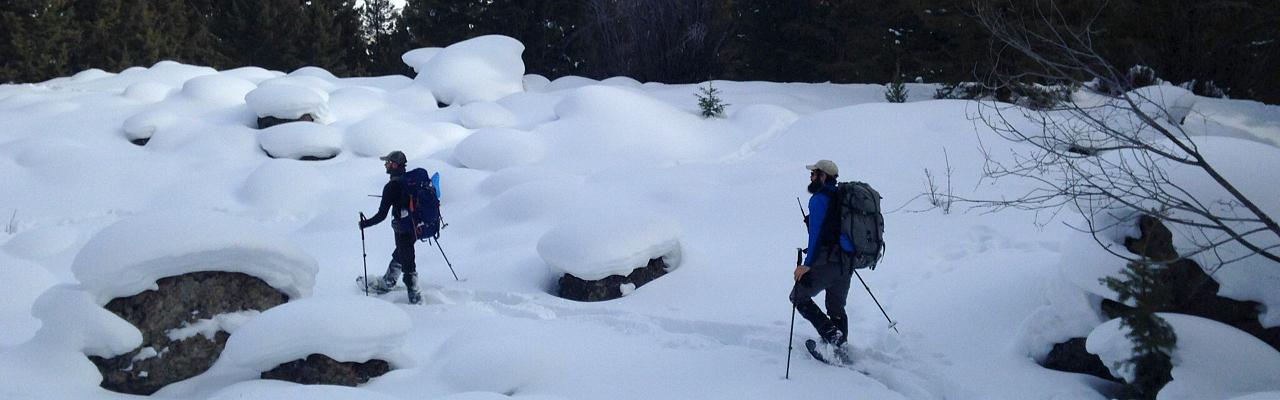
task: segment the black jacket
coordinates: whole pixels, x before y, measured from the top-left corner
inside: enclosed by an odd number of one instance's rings
[[[397,230],[402,229],[400,220],[408,216],[408,212],[409,198],[407,189],[404,184],[402,179],[404,172],[400,171],[392,175],[390,179],[384,186],[378,212],[376,214],[364,221],[362,227],[369,227],[377,224],[383,221],[387,216],[388,211],[391,211],[393,222],[393,228]]]

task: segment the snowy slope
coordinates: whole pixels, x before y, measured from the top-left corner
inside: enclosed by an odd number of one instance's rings
[[[13,217],[14,232],[0,233],[0,290],[12,294],[0,308],[0,398],[128,398],[101,389],[67,343],[56,344],[36,330],[57,320],[30,313],[39,293],[62,282],[51,294],[74,299],[77,287],[138,289],[137,281],[116,282],[99,272],[91,283],[76,279],[100,261],[111,268],[152,268],[146,261],[160,255],[193,262],[221,254],[272,253],[281,287],[302,286],[321,302],[303,304],[305,312],[262,314],[259,331],[319,318],[316,304],[339,302],[334,312],[359,314],[353,278],[362,272],[357,212],[372,213],[386,176],[377,157],[397,148],[409,154],[409,164],[443,175],[443,250],[419,243],[416,258],[426,289],[426,306],[408,306],[402,291],[380,296],[409,317],[404,329],[399,313],[378,309],[392,327],[350,340],[392,339],[401,368],[358,388],[305,387],[256,379],[229,366],[166,390],[181,398],[204,398],[653,399],[787,399],[792,398],[953,399],[1102,398],[1099,379],[1042,369],[1032,360],[1044,345],[1064,338],[1083,317],[1067,304],[1084,289],[1063,286],[1063,260],[1077,257],[1075,231],[1031,213],[985,214],[928,210],[924,172],[954,168],[951,185],[957,195],[991,197],[1021,193],[1023,182],[981,180],[983,144],[996,155],[1011,147],[972,122],[973,103],[929,100],[933,85],[911,84],[911,103],[884,104],[882,86],[715,81],[729,106],[727,119],[699,119],[696,106],[697,86],[567,77],[547,82],[523,75],[512,42],[490,38],[494,43],[406,54],[415,67],[448,66],[416,78],[337,78],[313,67],[286,74],[252,67],[225,71],[166,62],[117,74],[93,71],[38,84],[0,86],[0,218]],[[787,302],[795,249],[806,241],[796,198],[807,199],[805,165],[824,158],[839,163],[843,179],[868,181],[885,196],[887,256],[877,270],[860,272],[901,332],[895,334],[857,281],[848,298],[856,372],[819,364],[798,349],[785,379],[791,306]],[[679,268],[618,300],[600,303],[574,303],[549,295],[563,269],[598,273],[634,259],[670,254],[678,248]],[[165,247],[138,242],[138,254],[105,254],[93,239],[117,222],[169,218],[180,228],[186,214],[251,228],[271,243],[251,247],[227,238],[197,240],[155,229]],[[1248,151],[1256,165],[1280,169],[1280,151],[1268,144],[1280,127],[1275,107],[1215,99],[1200,115],[1231,115],[1204,133]],[[325,110],[326,127],[280,135],[254,129],[260,106],[292,110],[297,104],[267,95],[279,85],[309,89],[307,108]],[[394,244],[385,223],[366,232],[369,270],[382,272]],[[330,350],[357,359],[393,349],[336,342]],[[302,155],[320,143],[337,154],[324,161],[273,159],[266,154]],[[113,335],[71,344],[127,346],[127,333],[115,326]],[[305,346],[319,347],[345,330],[327,328]],[[796,342],[816,335],[803,319],[795,324]],[[268,338],[239,345],[241,353],[271,344]],[[58,358],[35,362],[42,349],[59,348]],[[1233,386],[1206,396],[1248,395]],[[661,221],[643,229],[619,231],[644,220]],[[440,253],[445,252],[462,281],[454,280]],[[1247,387],[1251,391],[1280,391],[1266,384]],[[146,147],[129,141],[149,136]],[[438,109],[436,100],[458,103]]]

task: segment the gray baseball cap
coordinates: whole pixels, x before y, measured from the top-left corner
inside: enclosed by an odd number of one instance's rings
[[[820,170],[828,176],[839,176],[837,165],[833,162],[829,160],[818,160],[814,165],[807,165],[806,168],[810,170]]]
[[[380,160],[387,161],[392,161],[397,163],[403,165],[407,164],[407,158],[403,152],[396,150],[398,151],[393,151],[386,155],[387,156],[380,157]]]

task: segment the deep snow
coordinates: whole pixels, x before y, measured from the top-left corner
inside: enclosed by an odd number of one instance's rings
[[[0,85],[0,216],[16,228],[0,234],[0,326],[0,398],[129,398],[97,388],[97,372],[82,354],[121,354],[138,345],[137,331],[98,306],[112,297],[145,290],[160,276],[208,268],[249,271],[300,300],[232,324],[241,332],[213,370],[159,393],[182,398],[689,399],[795,398],[952,399],[1100,398],[1111,385],[1097,379],[1043,369],[1035,364],[1057,340],[1115,331],[1089,308],[1106,293],[1095,279],[1123,266],[1061,222],[1028,212],[944,213],[926,204],[924,171],[956,170],[950,182],[957,195],[994,198],[1022,193],[1027,182],[982,180],[982,144],[994,155],[1016,149],[971,120],[976,106],[968,101],[929,100],[935,85],[909,84],[911,103],[884,104],[883,86],[715,81],[729,107],[727,119],[699,119],[694,86],[525,75],[518,42],[487,36],[463,45],[409,52],[403,59],[419,71],[418,77],[339,78],[312,66],[288,74],[251,67],[222,71],[170,62],[114,73],[92,70],[38,84]],[[787,301],[795,248],[806,243],[796,198],[806,199],[807,164],[823,158],[839,163],[844,178],[870,182],[885,196],[887,254],[877,270],[861,273],[902,333],[896,335],[858,282],[849,293],[853,355],[864,374],[819,364],[797,350],[785,381],[790,306]],[[402,291],[364,300],[352,283],[362,264],[357,212],[373,210],[385,176],[376,157],[396,149],[407,152],[411,165],[443,175],[443,250],[419,243],[416,258],[426,289],[426,306],[408,306]],[[1273,200],[1264,206],[1280,215],[1275,186],[1261,171],[1280,170],[1280,108],[1246,101],[1178,97],[1188,113],[1185,124],[1245,190]],[[1280,364],[1274,351],[1237,337],[1212,341],[1224,327],[1211,321],[1175,321],[1183,342],[1169,398],[1227,398],[1280,389]],[[378,355],[394,359],[399,369],[358,388],[310,387],[256,379],[255,370],[317,348],[355,361]],[[656,255],[679,258],[673,272],[615,301],[575,303],[549,295],[560,272],[613,273]],[[1269,327],[1279,323],[1276,266],[1249,261],[1224,268],[1224,295],[1265,302]],[[385,223],[366,231],[369,269],[382,272],[393,244]],[[258,115],[294,116],[311,111],[328,126],[302,122],[257,131]],[[815,335],[805,321],[796,322],[796,342]],[[454,281],[439,252],[444,251],[464,281]],[[296,161],[306,155],[335,157],[322,161]],[[344,319],[369,329],[343,329]],[[1251,350],[1222,354],[1217,347]]]

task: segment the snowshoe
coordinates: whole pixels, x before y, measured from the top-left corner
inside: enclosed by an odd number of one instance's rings
[[[841,366],[848,366],[852,364],[852,360],[843,346],[836,346],[828,344],[820,344],[816,341],[812,339],[808,339],[805,343],[806,348],[813,358],[821,362],[832,365]]]
[[[395,286],[387,286],[384,280],[380,277],[374,277],[366,282],[364,276],[358,276],[356,279],[357,287],[362,291],[366,290],[370,293],[379,294],[379,295],[388,293],[397,288]]]

